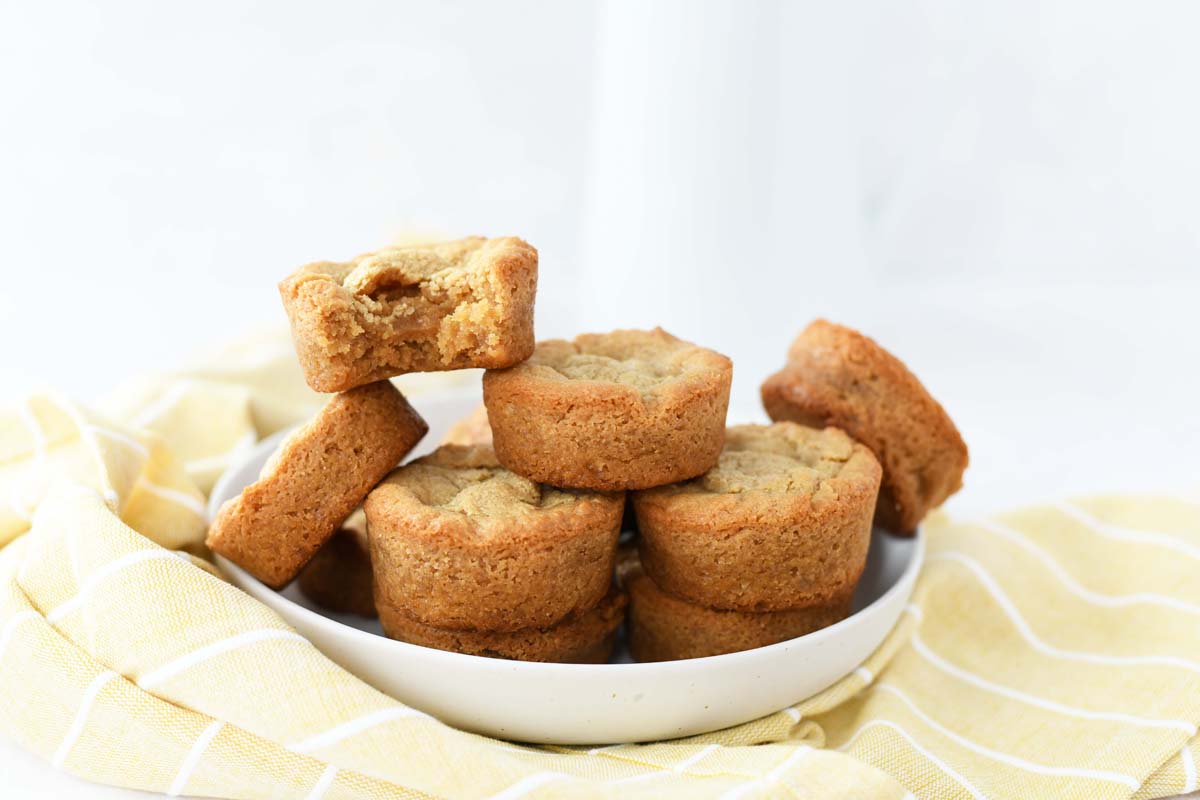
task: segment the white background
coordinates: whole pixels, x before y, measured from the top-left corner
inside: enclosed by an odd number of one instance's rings
[[[781,363],[789,338],[817,314],[861,327],[907,361],[954,415],[972,449],[972,469],[951,510],[973,511],[1073,493],[1126,488],[1192,488],[1200,484],[1196,365],[1200,360],[1200,47],[1200,5],[1189,2],[831,3],[825,2],[595,3],[31,3],[0,9],[0,396],[45,383],[87,400],[146,369],[171,367],[198,345],[285,320],[273,285],[304,261],[352,256],[410,231],[524,236],[541,250],[539,336],[657,324],[735,358],[734,418],[756,417],[758,382]],[[0,762],[7,786],[62,796],[78,785],[3,744]]]

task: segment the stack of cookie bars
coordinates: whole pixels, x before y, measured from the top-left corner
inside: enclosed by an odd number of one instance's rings
[[[512,660],[606,662],[624,621],[633,658],[640,660],[695,658],[764,646],[811,632],[846,617],[866,561],[873,521],[898,535],[911,534],[923,516],[960,487],[968,450],[945,411],[897,358],[852,329],[818,320],[791,345],[785,367],[764,382],[762,400],[774,424],[725,427],[733,365],[727,357],[657,330],[623,330],[536,343],[533,328],[538,252],[519,238],[474,239],[389,248],[345,262],[319,262],[302,268],[279,284],[300,363],[311,388],[334,395],[316,417],[289,435],[254,483],[222,507],[209,532],[208,545],[275,588],[296,579],[310,599],[333,610],[378,616],[387,636],[426,646]],[[434,453],[397,467],[427,431],[427,425],[388,379],[405,373],[484,367],[483,407],[456,426]]]

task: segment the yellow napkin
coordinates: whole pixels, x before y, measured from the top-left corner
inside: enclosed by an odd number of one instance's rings
[[[681,741],[600,748],[530,748],[457,731],[370,688],[329,661],[268,609],[227,583],[203,559],[203,484],[254,439],[309,415],[321,399],[301,388],[289,352],[251,347],[245,361],[146,380],[104,403],[105,417],[44,393],[0,414],[0,669],[0,732],[61,768],[91,780],[167,793],[242,798],[544,797],[1089,798],[1159,797],[1197,788],[1196,722],[1200,720],[1200,586],[1192,579],[1200,553],[1200,506],[1166,497],[1111,497],[1030,509],[986,519],[929,521],[929,561],[909,608],[882,647],[858,670],[818,696],[746,725]]]

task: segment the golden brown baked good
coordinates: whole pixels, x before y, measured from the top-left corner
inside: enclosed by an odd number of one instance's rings
[[[627,629],[631,654],[636,661],[664,661],[704,657],[747,650],[782,642],[823,628],[845,618],[850,612],[852,591],[823,603],[799,609],[772,612],[752,613],[713,609],[684,601],[660,589],[638,564],[635,549],[631,548],[634,556],[619,569],[620,583],[630,596]]]
[[[489,446],[448,445],[395,471],[369,495],[366,504],[376,589],[376,604],[381,617],[396,611],[434,628],[483,631],[514,631],[527,628],[548,628],[595,605],[608,592],[624,503],[624,495],[568,491],[538,484],[502,468]]]
[[[289,583],[375,485],[405,456],[427,431],[427,425],[390,382],[382,381],[335,395],[314,418],[290,435],[264,467],[259,480],[244,489],[240,495],[224,503],[208,531],[207,544],[214,551],[230,559],[274,589]]]
[[[693,480],[632,494],[640,534],[639,545],[642,565],[658,586],[682,599],[713,608],[752,612],[775,611],[829,603],[852,592],[865,565],[881,469],[871,452],[838,429],[818,430],[787,422],[770,425],[745,425],[728,428],[721,457],[713,469]]]
[[[318,262],[304,266],[278,285],[288,315],[299,360],[309,385],[317,391],[334,392],[403,373],[449,370],[471,367],[507,367],[524,360],[534,350],[533,311],[537,279],[537,251],[521,239],[473,237],[456,241],[391,247],[344,262]]]
[[[361,508],[353,513],[302,569],[297,579],[297,584],[301,592],[313,602],[322,607],[335,612],[350,613],[369,618],[377,617],[373,596],[373,584],[365,515]]]
[[[541,342],[528,360],[510,369],[486,371],[482,384],[497,457],[508,469],[537,481],[554,485],[606,491],[656,486],[696,476],[714,465],[722,445],[732,370],[728,357],[678,339],[659,328],[651,331],[624,330]]]
[[[486,407],[481,404],[470,413],[470,414],[454,423],[441,440],[440,444],[452,444],[465,445],[484,444],[491,445],[493,438]]]
[[[529,661],[580,663],[602,663],[607,661],[612,651],[617,630],[623,619],[628,597],[622,593],[610,591],[598,604],[545,629],[532,628],[506,632],[488,631],[452,630],[426,625],[387,605],[381,606],[381,622],[387,636],[423,646],[475,655]]]
[[[790,346],[787,365],[762,384],[762,400],[771,419],[795,421],[812,426],[838,426],[871,449],[883,465],[883,477],[876,517],[877,523],[895,532],[910,534],[926,514],[962,487],[962,477],[968,463],[968,449],[949,415],[903,363],[872,340],[853,329],[818,319],[809,325]]]

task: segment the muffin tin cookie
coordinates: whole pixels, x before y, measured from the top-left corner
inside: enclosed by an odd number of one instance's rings
[[[353,513],[302,569],[297,579],[298,588],[309,600],[326,609],[340,613],[349,613],[368,618],[377,616],[374,604],[373,583],[365,516],[361,508]]]
[[[545,629],[594,607],[609,590],[624,501],[623,495],[568,491],[539,484],[502,468],[490,446],[444,445],[433,453],[395,471],[367,497],[366,508],[375,582],[376,605],[382,618],[398,612],[425,625],[443,629],[506,632],[532,628]]]
[[[685,601],[660,589],[641,567],[634,548],[619,571],[619,582],[629,595],[627,627],[630,651],[636,661],[664,661],[713,656],[761,647],[792,639],[828,626],[846,617],[850,612],[852,592],[847,592],[821,603],[798,609],[770,612],[752,613],[715,609]]]
[[[790,346],[786,367],[768,378],[762,386],[763,403],[771,418],[819,426],[838,426],[871,449],[884,467],[876,519],[882,526],[899,533],[911,533],[926,514],[959,489],[968,461],[967,446],[947,413],[903,363],[871,339],[850,328],[819,319],[810,324]]]
[[[528,357],[534,348],[533,311],[537,280],[538,251],[521,239],[473,237],[457,241],[388,248],[344,262],[317,262],[303,267],[280,283],[279,291],[291,325],[296,352],[308,383],[316,391],[335,392],[404,373],[450,370],[468,367],[508,367]]]
[[[750,612],[777,611],[830,603],[851,593],[864,568],[880,480],[880,466],[871,452],[838,429],[818,430],[787,422],[768,426],[748,425],[729,427],[717,466],[694,480],[632,494],[640,535],[639,546],[642,564],[657,585],[675,596],[710,608]]]
[[[405,456],[427,432],[427,424],[389,382],[381,381],[335,395],[315,417],[288,437],[264,467],[260,478],[222,506],[208,532],[207,545],[214,551],[234,561],[270,587],[280,588],[292,579],[374,487]]]
[[[602,663],[608,660],[615,644],[616,632],[623,620],[627,599],[624,593],[610,591],[596,606],[545,629],[532,628],[513,631],[452,630],[426,625],[389,606],[382,607],[380,618],[385,633],[390,637],[418,645],[468,654],[516,660],[573,663]]]
[[[552,340],[539,343],[529,360],[507,370],[489,370],[484,377],[484,397],[497,456],[506,469],[550,485],[608,491],[657,486],[697,476],[714,465],[721,451],[732,370],[731,362],[724,356],[676,338],[659,328],[651,331],[626,330],[580,336],[572,341]]]

